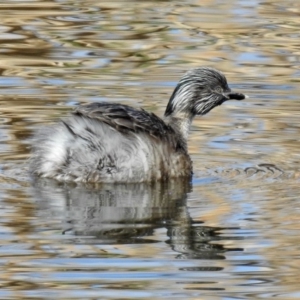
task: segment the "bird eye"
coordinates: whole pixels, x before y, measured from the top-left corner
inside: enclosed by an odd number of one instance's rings
[[[218,93],[222,93],[222,88],[220,87],[216,87],[215,92]]]

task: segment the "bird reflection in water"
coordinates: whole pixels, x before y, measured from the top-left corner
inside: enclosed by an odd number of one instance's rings
[[[225,259],[223,252],[229,251],[220,244],[210,243],[219,239],[219,232],[225,228],[202,226],[201,222],[196,222],[191,219],[187,206],[187,195],[192,190],[191,181],[182,179],[165,182],[158,182],[151,184],[102,184],[97,186],[77,185],[62,183],[49,179],[38,179],[33,186],[34,196],[37,200],[40,215],[44,218],[60,218],[64,226],[62,233],[73,237],[71,242],[90,244],[116,244],[151,243],[162,242],[154,236],[154,231],[159,228],[166,228],[168,239],[166,243],[170,245],[173,251],[179,253],[178,258],[211,259]]]

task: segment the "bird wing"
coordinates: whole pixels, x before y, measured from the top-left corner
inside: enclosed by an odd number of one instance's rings
[[[86,117],[94,120],[98,120],[114,128],[119,131],[124,133],[129,132],[143,132],[148,134],[154,137],[160,138],[164,138],[168,134],[174,135],[173,129],[168,125],[160,118],[153,113],[148,112],[142,109],[138,109],[125,105],[112,103],[102,102],[100,103],[92,103],[84,105],[77,107],[73,113],[74,114]]]

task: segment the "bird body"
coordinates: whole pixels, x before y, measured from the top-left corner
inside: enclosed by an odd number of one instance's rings
[[[192,163],[187,151],[187,138],[190,125],[195,115],[206,113],[216,106],[230,99],[242,100],[246,97],[242,94],[232,93],[223,74],[213,68],[199,68],[186,73],[175,89],[169,101],[165,114],[162,119],[150,112],[125,105],[110,103],[94,103],[78,106],[71,115],[52,126],[42,129],[35,137],[30,166],[32,174],[39,176],[52,178],[62,181],[89,182],[150,182],[180,177],[189,178],[192,174]]]

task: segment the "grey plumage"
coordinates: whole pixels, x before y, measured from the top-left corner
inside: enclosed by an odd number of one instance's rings
[[[170,99],[163,120],[150,112],[125,105],[109,103],[92,103],[80,106],[75,109],[71,116],[50,127],[41,130],[35,137],[35,141],[32,148],[31,169],[32,174],[43,177],[48,177],[63,181],[98,182],[143,182],[169,179],[179,177],[191,177],[192,165],[187,149],[187,139],[189,127],[195,115],[204,115],[214,107],[230,99],[243,100],[245,95],[231,92],[224,75],[215,69],[202,67],[187,72],[179,82]]]

